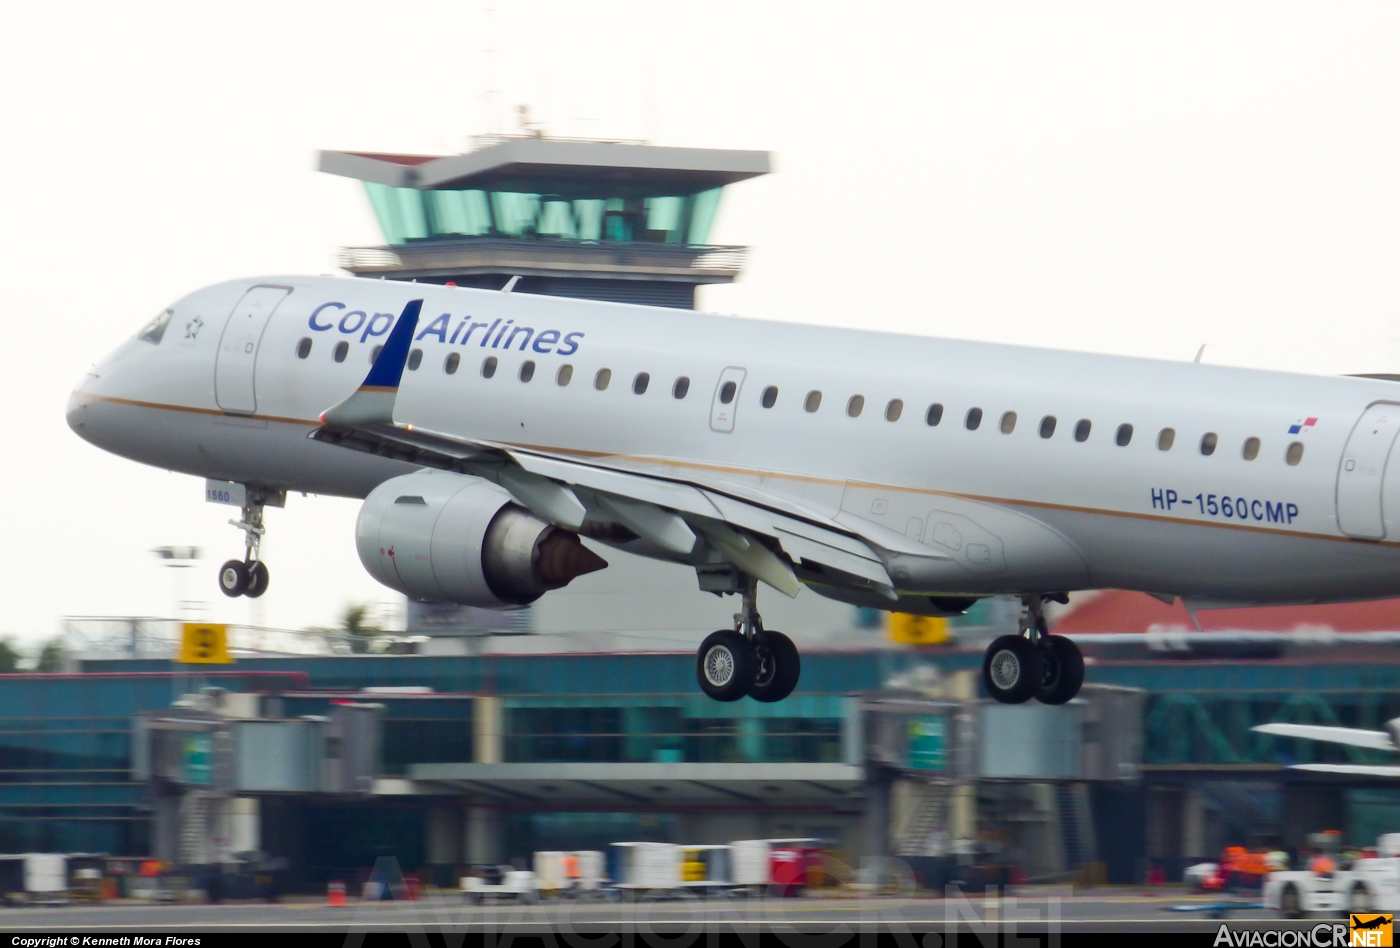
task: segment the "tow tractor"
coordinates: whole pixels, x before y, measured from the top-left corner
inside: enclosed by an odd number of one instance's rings
[[[1338,834],[1329,833],[1310,836],[1309,841],[1318,851],[1311,869],[1270,873],[1263,888],[1263,904],[1290,918],[1298,918],[1313,913],[1338,914],[1346,913],[1391,912],[1400,910],[1400,833],[1382,835],[1378,838],[1375,857],[1359,858],[1346,865],[1337,858]]]

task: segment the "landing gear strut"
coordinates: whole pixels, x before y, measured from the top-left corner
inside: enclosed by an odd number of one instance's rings
[[[697,652],[696,669],[697,680],[703,692],[714,700],[729,702],[738,700],[746,695],[757,701],[768,703],[780,701],[792,694],[800,676],[800,656],[793,642],[784,634],[764,629],[756,607],[756,581],[749,577],[743,577],[742,610],[734,615],[734,629],[718,630],[705,638]]]
[[[245,536],[245,557],[243,561],[229,560],[220,567],[218,576],[220,590],[228,597],[246,596],[250,598],[260,598],[267,590],[270,578],[266,564],[259,559],[260,541],[266,531],[264,525],[264,506],[270,502],[279,505],[280,496],[248,487],[241,519],[228,522],[243,531]]]
[[[1056,598],[1036,593],[1022,596],[1024,610],[1018,634],[1002,636],[992,642],[984,655],[983,670],[984,683],[991,696],[1001,703],[1020,704],[1034,697],[1042,703],[1055,705],[1067,703],[1078,694],[1084,678],[1084,664],[1081,652],[1073,641],[1063,636],[1049,634],[1043,611],[1043,602]]]

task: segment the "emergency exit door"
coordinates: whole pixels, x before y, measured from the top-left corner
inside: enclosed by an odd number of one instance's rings
[[[217,405],[225,411],[252,413],[256,411],[254,372],[260,341],[270,316],[291,290],[284,287],[256,286],[246,292],[230,315],[220,340],[215,369],[215,389]]]
[[[1356,538],[1380,539],[1386,536],[1382,506],[1382,489],[1387,461],[1400,429],[1400,405],[1392,403],[1377,403],[1368,407],[1355,426],[1346,444],[1338,472],[1336,500],[1339,527],[1343,533]]]
[[[739,393],[746,375],[746,370],[738,367],[727,367],[722,372],[713,397],[710,420],[710,427],[714,432],[728,433],[733,431]]]

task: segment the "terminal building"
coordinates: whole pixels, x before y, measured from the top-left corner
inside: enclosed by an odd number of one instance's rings
[[[1030,880],[1142,882],[1155,864],[1170,878],[1229,843],[1299,849],[1309,833],[1337,829],[1358,846],[1400,826],[1400,788],[1383,778],[1290,771],[1288,763],[1312,760],[1371,763],[1377,752],[1259,736],[1248,727],[1268,720],[1372,726],[1400,713],[1400,661],[1365,644],[1297,646],[1311,650],[1273,658],[1103,656],[1081,635],[1092,663],[1083,696],[1065,707],[1004,706],[979,698],[980,656],[974,615],[942,646],[905,646],[886,641],[805,654],[801,689],[780,705],[715,704],[695,693],[690,652],[512,653],[517,636],[482,642],[478,655],[367,654],[257,655],[254,630],[236,630],[237,664],[215,671],[173,670],[169,659],[91,652],[65,674],[0,677],[0,846],[9,851],[80,851],[163,858],[178,864],[228,863],[259,851],[288,861],[288,887],[317,892],[332,879],[352,880],[384,855],[444,886],[472,865],[528,861],[533,852],[645,840],[700,844],[751,838],[819,837],[851,874],[900,858],[931,888],[972,865],[1013,868]]]

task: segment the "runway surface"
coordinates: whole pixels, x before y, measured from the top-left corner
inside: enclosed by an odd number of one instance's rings
[[[637,902],[549,901],[536,905],[467,905],[458,893],[429,893],[417,901],[352,902],[346,907],[329,907],[322,901],[288,899],[278,903],[183,904],[179,905],[119,902],[0,909],[0,930],[69,934],[128,932],[299,930],[312,931],[377,930],[478,931],[675,932],[690,929],[824,933],[878,931],[1067,931],[1141,931],[1216,932],[1222,920],[1211,911],[1171,912],[1173,906],[1204,908],[1229,900],[1187,894],[1181,889],[1125,889],[1071,890],[1028,887],[1007,898],[910,896],[672,899]],[[1231,911],[1226,919],[1232,928],[1312,927],[1339,919],[1284,920],[1262,908]]]

